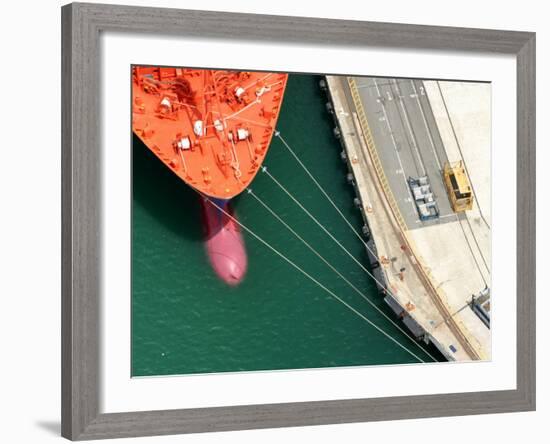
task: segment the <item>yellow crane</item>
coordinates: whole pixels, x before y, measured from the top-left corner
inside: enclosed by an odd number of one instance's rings
[[[450,200],[452,208],[454,212],[461,212],[471,210],[473,205],[473,195],[470,183],[466,174],[463,162],[462,160],[457,162],[451,163],[447,162],[444,167],[444,181]]]

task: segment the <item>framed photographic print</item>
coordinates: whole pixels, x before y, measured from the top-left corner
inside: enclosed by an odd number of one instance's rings
[[[71,3],[63,8],[63,158],[62,434],[72,440],[276,427],[531,410],[535,408],[535,170],[535,37],[533,33]]]

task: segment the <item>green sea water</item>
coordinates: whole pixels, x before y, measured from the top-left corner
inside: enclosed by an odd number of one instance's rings
[[[412,363],[418,361],[251,236],[244,232],[249,264],[245,280],[237,287],[229,287],[217,278],[209,264],[204,245],[198,195],[166,168],[135,136],[133,143],[132,285],[132,376],[163,375]],[[358,231],[362,225],[360,213],[353,205],[354,191],[346,181],[346,167],[340,160],[340,144],[332,134],[333,122],[325,107],[326,98],[318,86],[319,78],[311,75],[290,75],[278,124],[281,134],[300,157]],[[416,347],[394,326],[367,303],[250,196],[243,194],[234,199],[233,204],[239,220],[402,344],[427,361],[429,357]],[[259,173],[252,185],[253,191],[369,298],[387,314],[394,318],[368,275],[330,240],[265,174]],[[272,175],[285,185],[357,259],[367,264],[364,247],[291,156],[279,139],[273,138],[265,163]],[[434,348],[430,347],[428,352],[443,360]]]

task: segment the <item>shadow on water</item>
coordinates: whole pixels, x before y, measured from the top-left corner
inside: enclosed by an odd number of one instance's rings
[[[173,232],[194,241],[202,241],[204,237],[201,221],[201,213],[199,197],[195,191],[172,172],[149,150],[137,136],[133,134],[132,149],[132,173],[133,177],[132,190],[134,202],[142,207],[148,213]]]

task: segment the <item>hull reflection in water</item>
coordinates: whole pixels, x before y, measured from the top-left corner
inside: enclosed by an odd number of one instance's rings
[[[230,285],[237,285],[243,280],[247,270],[247,256],[243,237],[240,228],[224,211],[233,217],[235,217],[232,207],[229,200],[215,199],[211,200],[223,210],[218,209],[211,201],[201,197],[202,215],[206,238],[205,242],[207,254],[211,264],[215,272],[221,280]]]

